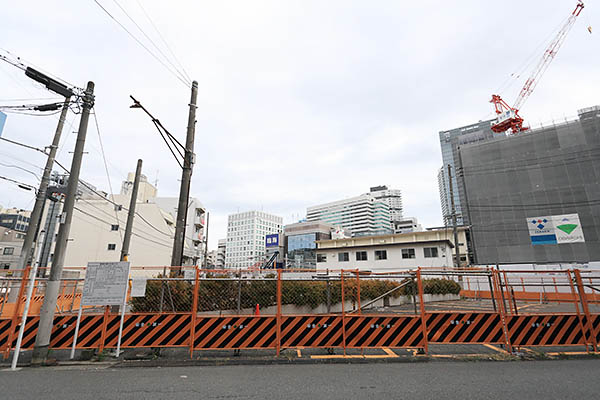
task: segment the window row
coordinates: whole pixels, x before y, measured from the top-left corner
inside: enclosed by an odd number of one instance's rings
[[[423,248],[423,254],[424,258],[435,258],[439,257],[439,249],[436,247]],[[401,252],[402,259],[416,259],[416,249],[412,248],[403,248]],[[367,251],[355,251],[355,261],[368,261],[368,255]],[[387,260],[387,250],[375,250],[374,255],[374,260]],[[338,255],[338,262],[350,262],[350,252],[340,252]],[[321,263],[327,261],[326,254],[317,254],[317,262]]]

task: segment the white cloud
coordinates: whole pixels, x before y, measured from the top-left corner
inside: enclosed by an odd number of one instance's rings
[[[441,224],[436,176],[441,160],[437,132],[491,117],[490,94],[520,65],[568,14],[576,2],[509,0],[499,3],[470,0],[454,2],[428,0],[419,2],[307,1],[163,2],[156,0],[142,2],[193,79],[200,81],[196,142],[197,162],[193,178],[192,195],[201,199],[211,212],[211,248],[225,234],[226,214],[256,208],[282,215],[288,221],[303,215],[307,206],[364,193],[371,185],[384,184],[403,190],[406,214],[420,218],[425,225]],[[157,177],[161,196],[177,196],[181,173],[146,114],[129,108],[132,93],[182,142],[185,134],[189,92],[93,3],[72,0],[60,2],[15,3],[4,11],[0,46],[81,87],[90,79],[96,82],[96,105],[114,191],[139,157],[144,160],[144,172],[152,181]],[[522,112],[529,121],[547,121],[562,115],[574,115],[577,109],[599,103],[597,69],[600,59],[597,35],[589,35],[585,25],[598,23],[600,10],[589,5],[571,33],[563,49]],[[42,147],[49,143],[57,119],[9,115],[4,136]],[[51,96],[7,64],[0,64],[0,100]],[[93,121],[90,125],[82,177],[107,191],[108,187]],[[0,158],[27,166],[26,162],[43,165],[42,157],[0,141]],[[0,180],[0,204],[27,206],[33,196]],[[119,1],[154,40],[161,43],[135,0]],[[34,184],[32,175],[0,166],[0,174]],[[68,166],[76,134],[69,133],[59,159]],[[143,38],[111,1],[100,1],[132,31]],[[503,94],[510,103],[515,97],[523,78]]]

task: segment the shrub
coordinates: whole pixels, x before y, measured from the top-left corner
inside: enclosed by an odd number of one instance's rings
[[[240,308],[252,308],[258,303],[261,307],[276,306],[276,281],[272,280],[200,280],[198,287],[198,312],[229,310],[235,310],[238,306],[238,290],[240,294]],[[131,298],[132,312],[151,312],[160,310],[160,298],[163,297],[163,311],[188,312],[192,310],[193,296],[193,284],[187,281],[170,281],[148,280],[145,297]],[[327,303],[327,282],[317,281],[290,281],[282,280],[282,304],[293,304],[297,306],[309,306],[313,309]],[[379,297],[405,282],[373,279],[363,279],[360,283],[360,296],[362,302]],[[456,281],[441,279],[424,279],[422,291],[426,294],[459,294],[460,286]],[[356,302],[358,298],[356,280],[347,279],[344,284],[345,290],[344,297],[346,301]],[[329,282],[331,304],[341,303],[341,281]],[[400,296],[418,294],[415,282],[409,282],[402,288],[393,292],[389,296],[395,298]]]

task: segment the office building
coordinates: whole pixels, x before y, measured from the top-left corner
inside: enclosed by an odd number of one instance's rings
[[[20,209],[12,208],[6,209],[2,209],[0,206],[0,227],[3,227],[20,232],[26,232],[28,228],[30,219],[31,211]]]
[[[468,225],[468,218],[463,211],[464,195],[461,189],[462,187],[461,175],[456,173],[456,165],[458,157],[458,147],[465,144],[485,141],[497,136],[503,136],[503,134],[494,133],[491,129],[491,125],[494,120],[489,120],[445,131],[439,132],[439,137],[442,155],[443,164],[438,173],[438,186],[440,195],[442,214],[445,224],[451,225],[451,211],[450,191],[448,173],[448,165],[451,166],[452,183],[453,187],[455,208],[457,215],[457,225]]]
[[[359,236],[383,234],[388,234],[393,232],[393,226],[391,220],[391,214],[389,206],[369,193],[358,196],[342,200],[310,207],[307,208],[307,222],[313,222],[322,221],[342,228],[351,233],[352,236]]]
[[[341,239],[321,240],[317,242],[316,257],[317,270],[355,270],[377,272],[398,271],[423,267],[433,267],[444,268],[453,266],[454,247],[452,229],[442,229],[408,233]],[[466,259],[467,251],[465,233],[466,229],[461,227],[459,231],[459,256]]]
[[[282,232],[283,219],[281,217],[260,211],[249,211],[233,214],[228,216],[227,238],[226,246],[225,263],[225,268],[247,268],[264,263],[266,252],[266,235]]]
[[[289,224],[284,226],[285,258],[287,268],[302,269],[316,269],[316,242],[320,240],[327,240],[332,238],[332,233],[335,229],[333,225],[322,222],[297,222],[299,223]]]
[[[0,270],[19,269],[18,263],[25,236],[24,232],[11,228],[0,226]]]
[[[225,267],[226,252],[226,245],[227,239],[219,239],[218,242],[217,254],[215,267],[219,269],[221,269]]]
[[[600,106],[580,110],[578,119],[481,142],[460,145],[459,149],[466,202],[463,207],[471,224],[471,238],[476,262],[480,264],[511,263],[585,263],[600,260]]]
[[[371,187],[369,194],[376,198],[377,200],[382,202],[388,205],[390,212],[390,218],[392,222],[399,221],[403,219],[403,205],[401,191],[396,189],[388,189],[388,187],[384,185],[380,186]]]
[[[394,233],[406,233],[423,231],[424,230],[422,226],[415,217],[408,217],[398,220],[394,221]]]

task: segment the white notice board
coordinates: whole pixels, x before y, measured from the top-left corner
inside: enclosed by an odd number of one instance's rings
[[[147,279],[145,278],[133,278],[132,280],[131,293],[131,297],[145,297],[147,283]]]
[[[130,262],[89,262],[87,267],[83,292],[81,304],[85,306],[122,305],[127,290],[130,266]]]

